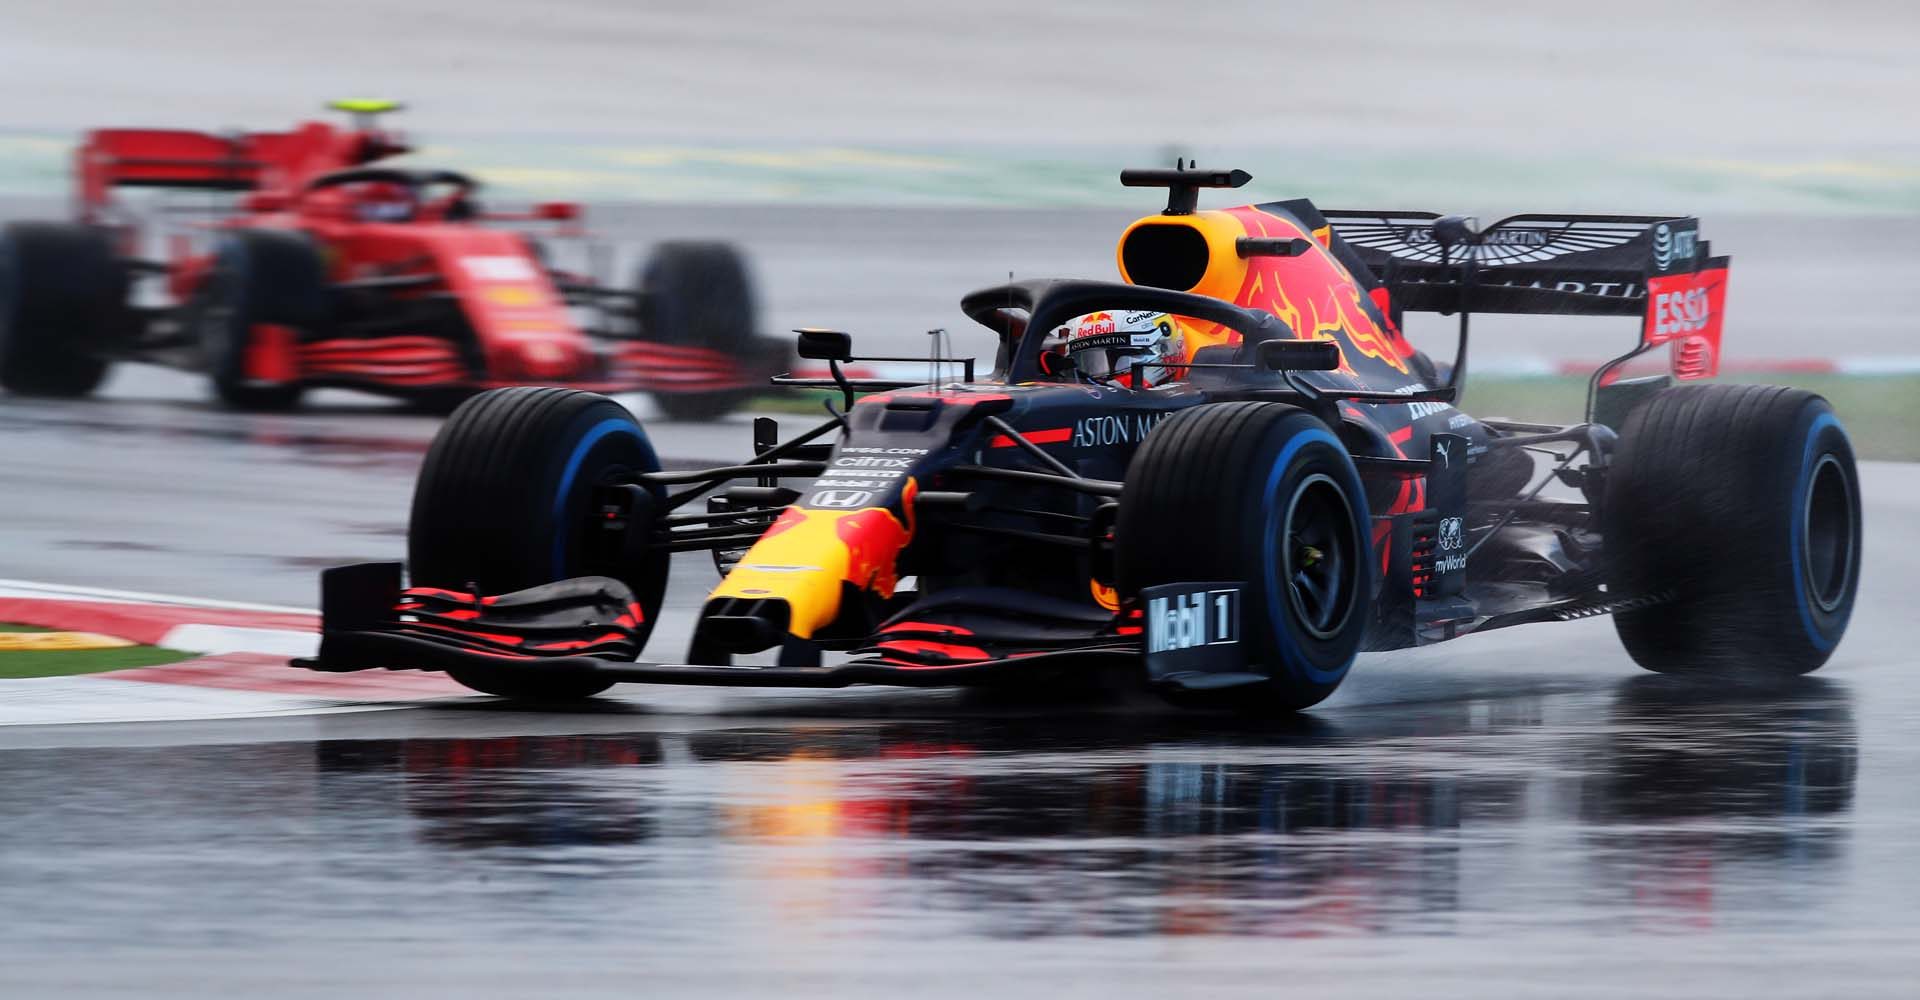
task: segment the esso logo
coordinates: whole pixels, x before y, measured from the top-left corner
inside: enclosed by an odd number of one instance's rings
[[[1696,333],[1705,329],[1710,318],[1711,304],[1707,290],[1696,288],[1682,291],[1658,293],[1655,298],[1654,315],[1654,335],[1661,338],[1681,336]]]

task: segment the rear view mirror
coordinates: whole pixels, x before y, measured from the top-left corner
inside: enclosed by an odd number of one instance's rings
[[[533,215],[540,219],[555,221],[572,221],[578,219],[581,213],[579,204],[571,202],[543,202],[535,205],[533,209]]]
[[[1318,340],[1275,339],[1262,342],[1256,347],[1259,367],[1272,371],[1323,371],[1339,369],[1341,362],[1341,352],[1338,344],[1331,340]]]
[[[793,331],[798,334],[797,351],[800,357],[812,360],[847,361],[851,358],[851,336],[845,332],[813,328],[804,328]]]

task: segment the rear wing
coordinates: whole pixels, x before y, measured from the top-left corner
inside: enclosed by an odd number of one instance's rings
[[[310,176],[367,162],[408,149],[397,135],[368,129],[346,130],[311,121],[290,131],[220,134],[172,129],[99,129],[88,132],[76,153],[75,168],[81,221],[98,224],[109,209],[112,190],[119,187],[150,187],[242,192],[301,183]]]
[[[1671,343],[1673,374],[1682,380],[1717,375],[1729,258],[1711,256],[1708,242],[1698,239],[1698,219],[1686,217],[1528,214],[1511,216],[1479,230],[1470,220],[1424,212],[1322,211],[1349,265],[1362,264],[1386,291],[1390,317],[1397,327],[1403,312],[1536,314],[1641,317],[1641,343],[1635,353]]]
[[[113,188],[124,186],[162,187],[244,192],[258,187],[265,163],[254,135],[221,136],[193,131],[149,129],[106,129],[89,132],[75,159],[82,221],[95,223]]]

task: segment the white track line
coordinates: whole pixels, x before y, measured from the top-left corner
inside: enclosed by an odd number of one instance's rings
[[[243,652],[290,656],[315,656],[319,639],[316,632],[287,629],[271,629],[215,624],[190,623],[174,626],[158,642],[159,647],[204,655]],[[81,600],[119,604],[142,604],[195,609],[310,615],[318,613],[310,609],[274,605],[201,599],[191,597],[7,579],[0,579],[0,597],[58,600]]]
[[[226,601],[142,592],[46,583],[32,581],[0,578],[0,596],[100,601],[114,603],[138,603],[213,609],[311,615],[319,614],[316,609],[254,603]]]
[[[317,632],[269,629],[203,624],[186,624],[173,627],[165,634],[157,645],[164,648],[207,655],[241,652],[298,657],[317,656],[320,636]]]

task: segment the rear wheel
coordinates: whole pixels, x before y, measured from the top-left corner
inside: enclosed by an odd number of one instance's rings
[[[1668,388],[1635,407],[1623,423],[1604,498],[1603,524],[1610,588],[1623,597],[1645,596],[1661,603],[1615,614],[1616,629],[1631,657],[1645,668],[1662,672],[1730,672],[1762,677],[1804,674],[1822,666],[1845,631],[1857,589],[1863,543],[1858,474],[1847,436],[1825,400],[1806,391],[1774,386],[1711,384]]]
[[[566,389],[520,387],[483,392],[460,406],[436,435],[416,485],[408,537],[410,578],[413,584],[501,594],[578,576],[601,575],[619,578],[631,588],[645,615],[638,629],[642,645],[659,613],[667,579],[668,557],[664,552],[623,565],[589,534],[596,486],[621,473],[656,471],[660,467],[648,437],[628,410],[604,396]],[[591,678],[473,677],[454,671],[455,679],[477,690],[502,696],[553,700],[590,697],[611,685]]]
[[[21,396],[74,397],[90,394],[103,380],[110,366],[94,352],[109,346],[127,330],[127,278],[105,231],[76,224],[14,223],[0,233],[0,386]]]
[[[1136,596],[1143,587],[1176,582],[1235,581],[1243,586],[1241,638],[1250,668],[1268,677],[1258,684],[1211,690],[1168,690],[1177,703],[1270,710],[1299,710],[1327,698],[1345,677],[1365,632],[1373,584],[1366,498],[1351,457],[1326,425],[1305,411],[1276,403],[1236,402],[1197,407],[1176,414],[1155,427],[1131,462],[1115,529],[1116,567],[1122,595]]]
[[[269,334],[265,327],[285,327],[309,339],[326,326],[329,316],[324,262],[312,244],[299,234],[267,230],[239,230],[228,234],[217,251],[213,268],[190,307],[204,362],[217,398],[232,409],[259,411],[285,410],[297,404],[304,390],[298,383],[260,380],[249,376],[247,352]]]
[[[715,242],[674,241],[660,244],[648,259],[638,280],[641,294],[641,336],[669,345],[708,348],[742,361],[753,346],[755,311],[751,282],[743,258],[732,245]],[[671,421],[711,421],[731,412],[753,397],[754,389],[727,390],[653,394],[656,404]]]

